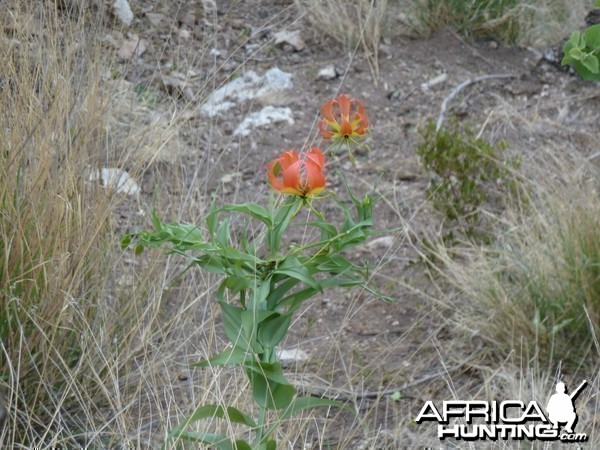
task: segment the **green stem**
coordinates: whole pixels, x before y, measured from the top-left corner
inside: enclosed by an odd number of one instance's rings
[[[256,432],[255,443],[254,447],[256,450],[260,449],[262,440],[263,440],[265,433],[265,424],[266,412],[266,408],[259,406],[258,427]]]

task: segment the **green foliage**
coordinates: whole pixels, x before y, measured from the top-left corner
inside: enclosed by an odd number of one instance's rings
[[[438,0],[427,0],[422,7],[421,11],[422,21],[426,23],[433,29],[439,29],[449,26],[455,27],[458,31],[468,34],[473,34],[483,36],[492,36],[507,42],[515,42],[519,33],[519,17],[515,14],[509,14],[519,4],[518,0],[448,0],[442,2]]]
[[[562,65],[571,64],[580,76],[585,80],[600,81],[600,69],[598,57],[600,53],[600,23],[589,27],[582,33],[578,31],[572,33],[569,40],[564,44],[563,49],[564,57],[561,62]]]
[[[326,221],[307,199],[297,197],[278,206],[272,203],[268,209],[253,203],[227,205],[219,208],[213,203],[202,228],[183,223],[171,224],[163,223],[156,214],[152,215],[154,230],[124,236],[121,246],[126,247],[135,243],[136,253],[147,247],[168,247],[171,252],[185,255],[192,264],[223,277],[215,296],[221,309],[224,331],[232,346],[218,355],[195,365],[200,366],[238,365],[243,368],[250,382],[254,399],[262,412],[256,425],[250,417],[235,409],[207,406],[197,409],[187,422],[170,433],[169,440],[186,440],[212,445],[220,449],[251,448],[243,441],[234,442],[219,434],[185,431],[190,423],[209,417],[218,417],[247,425],[255,431],[254,449],[276,448],[271,436],[276,424],[268,428],[262,419],[266,410],[281,411],[281,418],[286,418],[294,412],[314,406],[344,406],[340,403],[323,399],[297,398],[295,389],[285,378],[281,365],[276,358],[276,347],[284,338],[291,324],[293,315],[308,298],[331,287],[360,286],[384,300],[389,300],[369,285],[367,269],[357,265],[342,254],[345,249],[363,243],[371,234],[374,199],[368,196],[358,200],[348,189],[349,202],[337,201],[344,218],[342,225],[338,227]],[[302,225],[316,229],[319,238],[305,245],[282,245],[284,233],[302,206],[309,206],[320,220]],[[257,221],[267,229],[258,239],[252,241],[245,231],[240,232],[239,247],[233,244],[230,213],[245,216],[248,221]],[[258,250],[266,243],[268,255],[260,255]],[[229,301],[237,297],[239,301],[235,304]]]
[[[428,125],[420,132],[425,141],[417,147],[417,151],[425,168],[434,174],[426,193],[436,209],[444,215],[450,225],[458,223],[467,234],[473,234],[480,222],[480,208],[483,203],[502,193],[506,193],[517,188],[510,176],[510,170],[519,166],[519,160],[515,158],[501,159],[506,146],[504,140],[494,146],[482,139],[476,137],[474,132],[467,127],[462,128],[455,122],[448,128],[443,127],[437,131],[434,122],[430,121]],[[452,231],[447,236],[452,239]]]

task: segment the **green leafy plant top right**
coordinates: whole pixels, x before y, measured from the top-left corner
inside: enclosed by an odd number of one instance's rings
[[[561,65],[571,64],[578,74],[585,80],[600,81],[600,65],[598,57],[600,53],[600,24],[596,24],[589,27],[582,32],[578,31],[574,31],[567,42],[563,46],[564,57],[561,62]],[[600,0],[595,2],[595,6],[600,6]]]

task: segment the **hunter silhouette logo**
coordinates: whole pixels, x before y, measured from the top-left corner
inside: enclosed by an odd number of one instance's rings
[[[575,398],[587,384],[587,380],[584,380],[572,394],[566,394],[566,385],[562,382],[558,382],[556,386],[556,393],[552,395],[547,406],[548,416],[553,425],[554,430],[559,428],[559,423],[566,423],[565,431],[571,434],[574,433],[573,428],[577,420],[577,416],[573,402]]]
[[[588,383],[585,379],[571,394],[567,393],[565,383],[559,381],[545,409],[536,401],[524,402],[519,400],[491,401],[473,400],[469,401],[459,400],[444,401],[438,408],[433,401],[426,401],[415,420],[417,424],[428,421],[437,422],[437,434],[440,440],[451,438],[470,441],[479,440],[542,440],[546,441],[557,440],[565,442],[587,442],[588,436],[584,433],[575,433],[574,429],[577,419],[574,401]]]

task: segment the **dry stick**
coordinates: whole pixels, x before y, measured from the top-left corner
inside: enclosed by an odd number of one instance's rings
[[[447,107],[449,102],[463,89],[468,86],[472,84],[490,79],[510,78],[514,78],[519,75],[513,74],[490,74],[492,75],[487,75],[469,79],[463,82],[454,88],[451,92],[444,100],[442,103],[439,116],[436,125],[436,133],[440,129],[442,125],[444,120]]]
[[[327,387],[326,390],[332,392],[330,395],[314,393],[307,389],[310,395],[318,395],[322,398],[327,398],[342,401],[379,398],[384,396],[391,395],[397,392],[401,392],[428,381],[447,375],[451,372],[455,372],[466,366],[468,362],[472,360],[478,355],[479,351],[483,346],[480,342],[477,348],[468,359],[456,365],[434,373],[426,375],[411,382],[404,383],[403,385],[393,388],[380,391],[357,393],[344,389]],[[405,394],[404,397],[410,397]],[[314,385],[311,387],[319,387]]]

